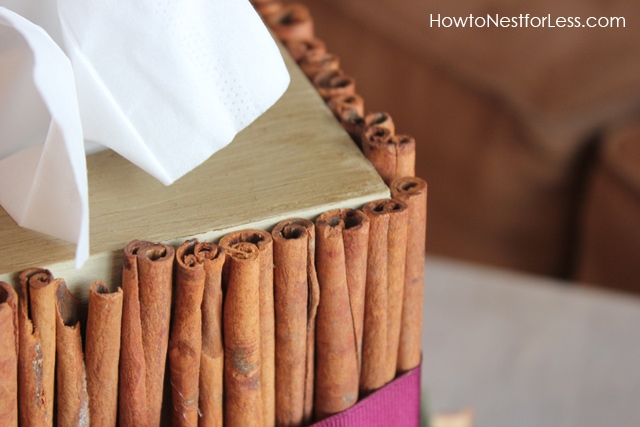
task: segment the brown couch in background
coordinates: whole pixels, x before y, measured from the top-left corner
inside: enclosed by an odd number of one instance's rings
[[[429,214],[428,247],[429,252],[553,276],[573,277],[577,258],[585,255],[579,249],[584,194],[588,193],[589,178],[603,131],[640,109],[640,3],[636,0],[618,1],[572,0],[563,2],[510,0],[487,1],[455,0],[444,2],[409,0],[301,0],[310,8],[315,24],[315,35],[325,41],[329,51],[339,55],[344,72],[356,78],[356,90],[364,98],[366,111],[387,111],[395,120],[397,132],[412,134],[418,143],[417,174],[429,182]],[[430,17],[485,16],[489,13],[510,17],[528,13],[532,16],[597,17],[625,17],[627,27],[609,29],[543,28],[430,28]],[[581,274],[580,278],[606,284],[606,277]],[[634,240],[631,245],[640,253],[640,240]]]
[[[582,211],[581,238],[577,268],[577,279],[589,283],[604,284],[631,292],[640,293],[640,118],[606,132],[600,147],[600,155],[589,184],[584,207]]]

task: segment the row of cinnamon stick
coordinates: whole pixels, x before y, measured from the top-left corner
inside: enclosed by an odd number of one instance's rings
[[[344,209],[325,212],[314,223],[304,219],[283,220],[271,231],[245,230],[227,234],[217,244],[190,240],[178,247],[135,240],[125,246],[121,287],[112,292],[99,280],[90,286],[87,312],[68,290],[65,283],[44,269],[28,269],[19,274],[19,295],[6,283],[0,284],[0,425],[56,425],[187,426],[303,426],[349,408],[358,400],[419,364],[424,244],[426,220],[426,182],[412,177],[393,181],[393,199],[370,202],[360,210]]]
[[[0,281],[0,425],[7,426],[38,426],[51,426],[55,421],[62,426],[89,425],[89,413],[96,425],[109,425],[107,415],[116,411],[118,363],[120,336],[121,292],[109,295],[103,282],[95,282],[89,290],[90,306],[88,319],[84,319],[80,302],[71,294],[62,279],[55,279],[47,269],[31,268],[19,274],[20,297],[10,285]],[[85,346],[83,351],[81,319],[86,326]]]
[[[395,125],[390,115],[385,112],[375,112],[365,113],[364,100],[356,91],[355,79],[344,73],[340,66],[340,60],[338,56],[327,51],[325,43],[315,36],[313,20],[307,7],[300,3],[287,3],[275,0],[251,0],[254,6],[266,24],[285,46],[291,55],[314,86],[338,120],[374,167],[386,184],[390,185],[392,180],[399,177],[415,176],[416,141],[413,137],[403,134],[396,134]]]

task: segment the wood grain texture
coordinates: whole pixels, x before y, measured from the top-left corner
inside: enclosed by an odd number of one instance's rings
[[[338,207],[358,207],[371,200],[388,197],[388,189],[348,136],[288,54],[283,53],[291,76],[291,84],[281,99],[269,110],[238,135],[232,143],[172,185],[167,187],[111,150],[89,155],[87,161],[90,196],[91,257],[80,271],[73,267],[75,245],[18,227],[5,211],[0,208],[0,279],[11,283],[13,273],[34,265],[50,267],[57,277],[64,277],[70,289],[84,298],[91,282],[101,280],[110,283],[119,283],[122,248],[133,239],[165,242],[178,245],[188,238],[196,237],[202,241],[214,240],[234,229],[271,227],[281,220],[296,216],[310,219],[324,211]]]

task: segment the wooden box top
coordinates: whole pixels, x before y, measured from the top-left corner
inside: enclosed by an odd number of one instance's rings
[[[112,286],[120,284],[122,248],[133,239],[167,242],[176,245],[191,237],[213,241],[230,231],[243,228],[269,228],[281,220],[292,217],[313,218],[322,212],[337,207],[358,207],[369,201],[389,196],[389,190],[337,121],[304,75],[286,52],[283,52],[292,79],[288,90],[274,106],[238,135],[233,142],[169,187],[164,185],[110,149],[87,157],[90,213],[90,258],[80,270],[74,268],[75,245],[19,226],[0,208],[0,279],[12,284],[14,274],[28,267],[47,267],[57,277],[64,278],[72,291],[84,297],[91,282],[100,278]]]

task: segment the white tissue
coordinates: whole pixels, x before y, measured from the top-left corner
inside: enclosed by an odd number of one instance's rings
[[[0,26],[0,203],[18,224],[77,243],[76,266],[80,267],[89,255],[88,228],[88,208],[84,143],[95,142],[114,150],[168,186],[232,141],[235,135],[273,105],[289,85],[289,76],[279,51],[266,28],[247,0],[178,1],[118,0],[106,1],[84,0],[32,1],[0,0]]]

